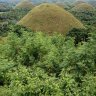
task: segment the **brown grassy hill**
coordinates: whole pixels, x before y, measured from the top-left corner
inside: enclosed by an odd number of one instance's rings
[[[80,3],[82,4],[78,4],[71,10],[80,11],[92,11],[94,9],[92,5],[85,3]]]
[[[23,1],[21,2],[15,6],[15,9],[31,9],[35,6],[29,1]]]
[[[41,31],[49,33],[54,32],[60,32],[64,34],[70,30],[74,28],[84,28],[83,24],[79,21],[70,13],[66,11],[62,8],[54,4],[50,4],[47,3],[43,4],[42,4],[32,9],[34,10],[31,11],[23,18],[17,23],[20,25],[22,25],[31,29],[34,31]]]

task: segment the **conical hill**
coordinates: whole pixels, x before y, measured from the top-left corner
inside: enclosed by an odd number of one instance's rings
[[[83,24],[73,16],[73,15],[62,8],[54,4],[51,4],[46,3],[42,4],[34,8],[23,18],[17,23],[20,25],[22,25],[31,29],[34,31],[40,31],[49,33],[54,32],[59,32],[63,34],[67,33],[70,30],[74,28],[84,28]]]

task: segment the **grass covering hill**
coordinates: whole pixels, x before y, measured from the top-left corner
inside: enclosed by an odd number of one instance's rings
[[[74,28],[84,28],[83,24],[73,16],[73,15],[62,8],[54,4],[51,4],[45,3],[43,4],[42,4],[32,9],[33,10],[29,12],[25,17],[20,20],[17,24],[22,25],[31,29],[34,31],[40,31],[49,33],[54,32],[60,32],[64,34],[70,30]]]
[[[31,2],[26,0],[27,1],[23,1],[16,5],[15,8],[16,9],[32,9],[34,6]]]
[[[78,4],[71,10],[78,11],[92,11],[94,9],[92,5],[85,3],[80,3],[82,4]]]

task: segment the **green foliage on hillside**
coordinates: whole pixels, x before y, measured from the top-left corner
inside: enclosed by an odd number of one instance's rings
[[[8,21],[6,22],[11,21],[15,23],[25,16],[30,10],[31,9],[13,9],[13,10],[0,14],[0,21]]]
[[[90,37],[88,41],[81,44],[75,47],[74,44],[74,39],[70,37],[66,38],[62,35],[58,34],[54,34],[51,36],[49,36],[41,32],[35,32],[37,33],[27,31],[22,29],[21,33],[23,34],[19,35],[13,31],[17,31],[12,28],[11,27],[12,32],[10,32],[3,43],[0,43],[0,96],[95,96],[96,94],[96,75],[95,77],[96,69],[96,31],[92,32]]]
[[[84,23],[82,24],[90,25],[96,27],[96,7],[95,9],[92,5],[85,3],[80,3],[82,4],[78,4],[69,11],[82,22]]]
[[[10,27],[9,29],[10,25],[15,24],[17,23],[15,22],[17,22],[23,17],[31,10],[27,9],[15,9],[13,10],[9,10],[11,11],[1,13],[0,16],[0,35],[4,34],[9,31]]]
[[[96,9],[92,10],[94,11],[74,11],[72,10],[70,11],[73,15],[74,13],[75,18],[76,17],[84,23],[84,24],[94,26],[96,27]]]

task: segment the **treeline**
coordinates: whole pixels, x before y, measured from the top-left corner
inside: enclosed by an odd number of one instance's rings
[[[0,20],[5,21],[10,21],[15,23],[21,19],[22,17],[23,19],[23,15],[24,16],[31,10],[27,9],[13,9],[9,11],[4,13],[0,14]]]

